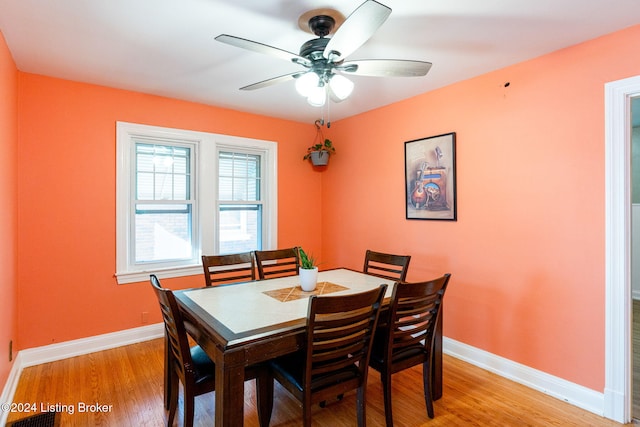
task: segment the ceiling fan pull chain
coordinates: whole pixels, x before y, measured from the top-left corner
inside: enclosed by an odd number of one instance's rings
[[[324,123],[324,119],[317,119],[314,123],[316,127],[316,135],[314,141],[314,145],[319,145],[317,144],[323,145],[324,143],[324,136],[322,132],[321,127]]]

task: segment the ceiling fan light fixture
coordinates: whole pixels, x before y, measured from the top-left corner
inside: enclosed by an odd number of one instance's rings
[[[309,71],[296,79],[295,86],[298,93],[303,96],[308,97],[314,89],[318,87],[319,83],[319,77],[314,71]]]
[[[329,85],[332,92],[339,100],[343,100],[350,96],[354,88],[354,83],[350,80],[343,76],[339,74],[335,74],[330,77]]]
[[[315,107],[321,107],[325,105],[326,99],[326,93],[325,86],[317,86],[311,90],[308,95],[307,100],[309,104]]]

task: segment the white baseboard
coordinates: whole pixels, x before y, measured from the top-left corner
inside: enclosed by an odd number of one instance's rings
[[[164,333],[163,323],[158,323],[141,327],[80,339],[23,350],[18,352],[0,398],[0,403],[8,403],[12,402],[22,370],[27,367],[86,354],[118,347],[163,337]],[[8,411],[0,411],[0,426],[5,425],[8,415]]]
[[[446,337],[443,341],[443,351],[447,354],[460,359],[501,376],[547,394],[598,415],[603,416],[605,399],[604,394],[526,366]],[[163,324],[159,323],[142,327],[86,338],[19,351],[0,398],[0,402],[12,402],[21,372],[26,367],[140,342],[164,336]],[[7,412],[0,412],[0,426],[6,423]]]
[[[443,351],[447,354],[499,375],[508,379],[544,393],[601,416],[604,414],[604,394],[546,373],[479,349],[445,337],[443,341]]]
[[[13,397],[15,393],[22,370],[20,352],[18,352],[14,361],[1,395],[0,396],[0,404],[10,403],[13,402]],[[0,426],[5,426],[9,411],[3,410],[0,413]]]
[[[23,367],[31,366],[85,354],[123,346],[157,338],[164,336],[163,323],[158,323],[141,327],[80,339],[23,350],[18,353],[22,355]]]

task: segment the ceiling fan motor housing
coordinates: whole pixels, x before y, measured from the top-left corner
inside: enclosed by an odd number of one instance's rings
[[[326,46],[330,40],[329,38],[320,37],[320,38],[313,39],[306,42],[301,46],[299,55],[306,58],[313,60],[321,59]]]
[[[335,25],[335,20],[333,17],[326,15],[318,15],[310,18],[309,21],[309,27],[313,34],[319,37],[324,37],[331,33]]]
[[[310,29],[318,38],[310,40],[305,43],[301,46],[299,55],[314,61],[323,59],[323,53],[330,39],[325,37],[330,34],[335,25],[335,20],[333,17],[326,15],[315,15],[309,19],[308,24]]]

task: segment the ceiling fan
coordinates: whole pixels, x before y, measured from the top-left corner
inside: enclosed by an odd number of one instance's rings
[[[258,42],[226,34],[219,35],[215,39],[220,42],[287,60],[302,66],[303,70],[272,78],[242,87],[240,90],[253,90],[292,80],[296,80],[296,90],[314,106],[323,106],[328,98],[336,102],[344,100],[351,94],[354,84],[343,75],[386,77],[425,76],[433,64],[423,61],[382,59],[371,59],[344,61],[347,57],[365,43],[387,19],[391,12],[390,8],[374,0],[366,0],[345,19],[340,13],[331,9],[321,9],[308,12],[301,16],[299,26],[308,25],[310,31],[317,36],[302,45],[298,54]],[[326,37],[335,30],[331,37]]]

